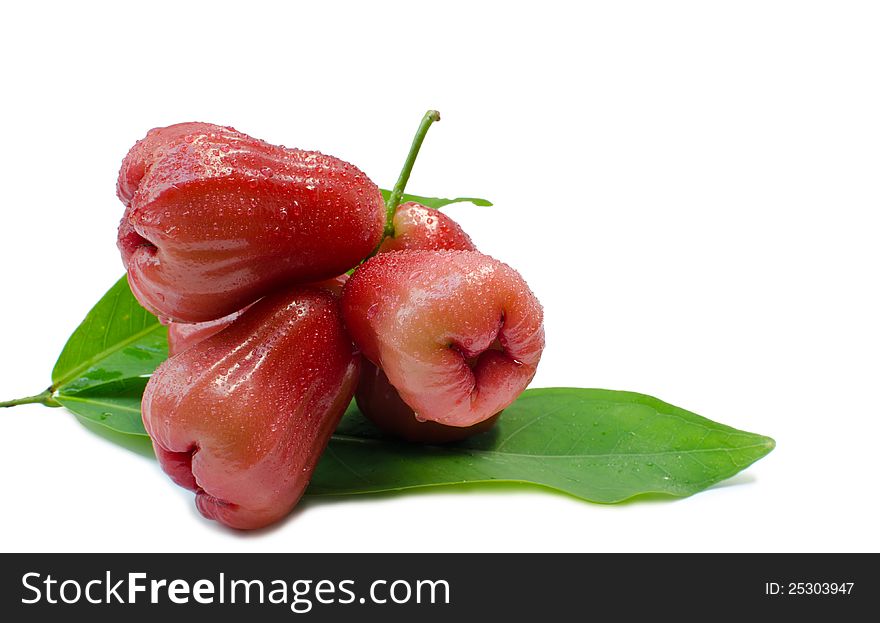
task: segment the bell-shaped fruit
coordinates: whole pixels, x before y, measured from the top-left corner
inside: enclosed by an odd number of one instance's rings
[[[417,419],[465,428],[489,419],[511,404],[533,378],[544,346],[543,313],[539,303],[520,275],[507,265],[474,251],[400,251],[378,254],[355,271],[343,290],[342,309],[348,330],[365,357],[381,368],[404,402],[412,408]]]
[[[187,123],[152,130],[130,150],[123,162],[117,184],[117,194],[126,207],[119,229],[118,242],[133,293],[148,310],[174,321],[201,322],[225,317],[285,284],[310,282],[335,276],[353,267],[378,246],[386,219],[381,191],[356,167],[331,156],[269,144],[226,127],[202,123]]]
[[[195,491],[197,508],[205,516],[237,529],[254,529],[273,523],[288,514],[304,492],[317,462],[353,394],[359,371],[359,358],[343,326],[336,297],[326,290],[305,287],[286,290],[263,298],[241,314],[228,327],[168,359],[156,371],[147,385],[142,404],[143,420],[162,468],[177,484]]]
[[[470,427],[447,426],[436,422],[417,420],[413,411],[401,398],[383,371],[366,360],[362,366],[360,378],[356,392],[356,399],[360,411],[383,431],[412,442],[433,443],[443,443],[460,440],[489,429],[498,420],[496,416]],[[477,250],[472,240],[456,221],[444,213],[415,202],[407,202],[397,207],[393,219],[393,235],[385,238],[377,251],[383,253],[399,250]]]

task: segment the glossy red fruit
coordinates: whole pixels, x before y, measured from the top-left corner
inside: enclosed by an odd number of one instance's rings
[[[411,442],[434,444],[458,441],[491,429],[501,414],[497,414],[472,426],[464,427],[450,426],[431,421],[420,421],[416,419],[412,408],[404,402],[383,371],[368,360],[364,359],[361,364],[360,380],[355,394],[359,410],[378,427],[385,432]]]
[[[467,427],[491,418],[512,403],[533,378],[544,346],[543,314],[541,306],[520,275],[507,265],[474,251],[401,251],[376,255],[356,271],[344,288],[342,306],[346,327],[366,358],[381,368],[406,404],[412,408],[417,418],[452,426]]]
[[[407,202],[398,207],[393,218],[394,236],[385,238],[379,248],[379,253],[400,250],[476,250],[472,240],[452,218],[439,211],[415,202]]]
[[[219,319],[198,323],[184,323],[171,321],[167,323],[168,331],[167,333],[169,356],[173,356],[182,352],[228,327],[236,319],[245,311],[241,310]]]
[[[379,189],[356,167],[333,157],[314,152],[271,145],[229,128],[203,123],[189,123],[151,130],[125,157],[118,177],[117,194],[126,207],[118,232],[118,243],[134,294],[148,310],[175,321],[201,322],[225,317],[284,284],[309,282],[332,277],[354,267],[379,244],[384,225],[384,204]]]
[[[254,529],[273,523],[288,514],[304,492],[316,463],[355,391],[360,361],[343,326],[336,297],[324,289],[294,288],[262,298],[232,323],[229,327],[165,361],[150,378],[142,402],[143,421],[163,470],[178,484],[195,491],[197,508],[206,517],[237,529]]]
[[[228,327],[232,322],[242,314],[244,309],[219,319],[198,323],[185,323],[170,321],[165,321],[168,327],[167,340],[168,338],[169,355],[173,356],[204,340]],[[345,282],[348,278],[347,273],[334,278],[313,284],[312,287],[327,289],[339,297]]]
[[[362,367],[361,376],[356,393],[356,399],[360,411],[383,431],[410,441],[428,443],[444,443],[459,440],[489,429],[497,419],[497,415],[472,427],[454,427],[432,422],[421,422],[417,420],[413,411],[401,398],[382,370],[366,361]],[[394,236],[385,238],[377,251],[383,253],[399,250],[476,250],[472,240],[452,218],[439,211],[415,202],[407,202],[397,208],[393,219]]]

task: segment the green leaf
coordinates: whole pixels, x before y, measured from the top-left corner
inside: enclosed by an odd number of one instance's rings
[[[459,197],[454,199],[425,197],[416,195],[404,194],[401,199],[401,204],[410,201],[414,201],[433,209],[438,209],[451,204],[458,203],[471,203],[478,206],[493,206],[492,202],[485,199],[468,197]],[[382,189],[381,192],[385,201],[389,199],[391,191]]]
[[[85,418],[117,432],[138,435],[146,435],[141,416],[141,400],[148,378],[144,377],[122,379],[69,394],[60,392],[55,396],[55,400],[81,418]]]
[[[689,496],[737,473],[772,450],[775,444],[770,438],[734,429],[648,396],[634,393],[595,389],[555,388],[527,390],[503,415],[494,429],[459,443],[440,446],[414,445],[385,437],[351,405],[318,465],[307,493],[311,495],[336,495],[396,491],[414,488],[469,483],[506,482],[529,483],[562,491],[582,499],[609,504],[647,493]],[[123,278],[103,297],[72,336],[55,366],[53,398],[106,438],[141,453],[151,452],[140,414],[140,400],[150,374],[167,356],[167,332],[157,319],[140,308]]]
[[[602,503],[616,503],[642,494],[657,493],[678,496],[689,496],[735,474],[773,450],[774,440],[722,425],[649,396],[635,393],[596,389],[550,388],[527,390],[502,416],[494,429],[454,445],[425,447],[384,439],[353,407],[346,415],[317,468],[308,492],[313,495],[334,495],[390,491],[429,486],[487,482],[509,482],[530,483],[562,491],[582,499]]]
[[[121,433],[145,435],[140,415],[140,398],[149,375],[168,356],[166,328],[160,324],[157,318],[142,308],[131,293],[126,277],[122,277],[95,305],[69,339],[57,361],[52,373],[53,399],[80,417]]]

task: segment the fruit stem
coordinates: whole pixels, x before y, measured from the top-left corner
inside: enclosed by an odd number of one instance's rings
[[[33,404],[37,403],[52,407],[57,407],[61,406],[53,397],[53,392],[52,388],[49,388],[44,391],[36,395],[5,401],[0,401],[0,408],[11,407],[24,404]]]
[[[435,110],[429,110],[425,114],[415,135],[406,160],[401,171],[398,179],[386,203],[386,220],[384,237],[394,237],[394,231],[393,218],[396,210],[400,203],[414,164],[429,127],[436,121],[440,121],[440,113]]]

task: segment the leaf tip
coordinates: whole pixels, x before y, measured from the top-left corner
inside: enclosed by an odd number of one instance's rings
[[[762,442],[766,450],[765,454],[770,452],[775,449],[776,445],[776,441],[770,437],[762,436]]]

